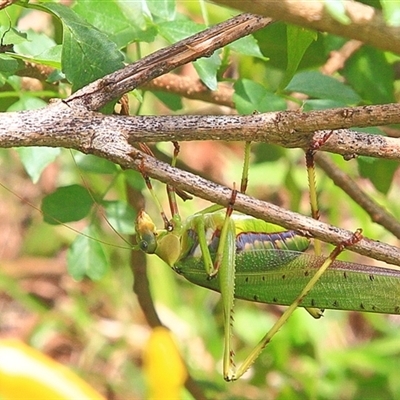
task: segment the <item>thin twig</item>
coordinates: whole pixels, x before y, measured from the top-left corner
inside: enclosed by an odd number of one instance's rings
[[[332,179],[332,181],[346,193],[361,207],[369,214],[373,222],[380,224],[398,238],[400,239],[400,225],[394,216],[387,212],[360,188],[358,184],[342,171],[331,161],[327,155],[318,152],[315,156],[315,160],[319,167],[323,169],[326,174]]]
[[[65,102],[71,107],[82,107],[88,110],[98,110],[106,104],[139,86],[180,66],[202,57],[210,57],[215,51],[236,40],[252,33],[272,23],[271,19],[249,14],[242,14],[216,25],[166,48],[160,50],[124,68],[95,81],[71,95]]]
[[[222,83],[218,84],[218,88],[212,91],[205,86],[200,80],[190,77],[182,76],[170,73],[159,77],[140,87],[142,89],[157,90],[175,94],[190,99],[206,101],[206,102],[234,108],[235,107],[232,98],[234,92],[232,88],[226,84]]]

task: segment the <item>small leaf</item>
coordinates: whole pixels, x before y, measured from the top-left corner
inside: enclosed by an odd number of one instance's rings
[[[251,56],[265,60],[269,59],[262,54],[257,41],[252,35],[248,35],[239,39],[227,46],[229,48],[238,53],[245,55]]]
[[[266,112],[286,109],[286,104],[284,99],[269,91],[263,86],[253,81],[245,79],[237,80],[234,85],[235,93],[233,97],[237,111],[241,114],[251,114],[255,112]]]
[[[44,215],[45,222],[56,225],[57,224],[81,220],[88,215],[92,206],[94,201],[88,192],[86,188],[76,184],[68,186],[61,187],[51,194],[45,197],[42,202],[41,209]]]
[[[29,92],[25,92],[27,93],[21,93],[20,98],[7,109],[7,111],[13,111],[32,110],[41,108],[46,106],[48,104],[47,103],[40,99],[36,97],[30,95]]]
[[[60,148],[38,147],[21,147],[16,149],[20,156],[21,161],[23,164],[26,171],[30,177],[33,183],[37,183],[44,169],[51,163],[55,160],[60,153]]]
[[[95,80],[123,67],[123,55],[117,48],[116,44],[110,40],[106,34],[98,30],[79,16],[71,9],[60,4],[54,3],[40,4],[40,7],[53,13],[60,19],[63,25],[62,69],[66,77],[72,84],[73,92]]]
[[[171,21],[175,19],[175,0],[146,0],[148,6],[152,14],[161,18],[167,20]]]
[[[156,27],[150,23],[149,12],[145,3],[141,2],[117,0],[109,0],[101,3],[101,13],[97,7],[93,7],[93,0],[80,0],[73,5],[73,10],[79,15],[102,32],[106,32],[110,40],[116,43],[117,47],[120,49],[133,42],[145,41],[146,42],[152,42],[157,34]]]
[[[393,179],[395,173],[399,166],[398,162],[393,160],[377,159],[369,157],[361,157],[357,158],[359,170],[361,176],[369,179],[377,190],[383,194],[387,194],[391,186]]]
[[[288,84],[296,72],[304,54],[312,42],[317,39],[317,33],[312,31],[307,30],[298,26],[288,25],[287,28],[287,50],[288,58],[287,67],[283,78],[280,84],[280,87],[283,88]]]
[[[98,157],[93,155],[86,155],[82,153],[77,153],[74,157],[77,165],[80,169],[86,172],[100,174],[113,174],[118,171],[118,167],[113,163],[103,158]]]
[[[164,92],[158,91],[152,91],[152,94],[155,96],[162,102],[171,110],[173,111],[177,111],[183,108],[182,97],[178,95],[171,93]]]
[[[339,22],[343,24],[348,25],[351,23],[351,19],[347,16],[344,2],[341,0],[324,0],[324,5],[325,7],[328,11],[331,16]]]
[[[53,39],[46,35],[42,33],[38,33],[30,30],[27,34],[27,40],[21,42],[13,47],[17,53],[22,55],[34,57],[48,50],[56,45],[56,43]]]
[[[207,58],[201,58],[194,62],[193,64],[202,82],[211,90],[216,90],[218,82],[217,81],[217,74],[218,70],[221,65],[221,60],[219,56],[220,51],[215,51],[211,57]]]
[[[315,71],[306,71],[296,74],[288,85],[285,90],[293,92],[299,92],[304,93],[312,97],[340,101],[346,104],[356,104],[361,101],[360,96],[350,87],[332,77],[324,75],[322,73]]]
[[[12,75],[14,75],[17,70],[20,69],[21,65],[14,57],[8,55],[2,54],[0,54],[0,75],[4,78],[3,83],[5,83],[6,79],[7,78]]]
[[[16,54],[12,57],[19,59],[29,62],[46,65],[50,66],[54,68],[61,69],[61,61],[62,45],[55,45],[37,55],[33,56],[27,56]],[[62,78],[65,79],[65,77]]]
[[[382,0],[380,1],[382,8],[383,14],[389,26],[398,27],[400,26],[400,5],[399,1],[387,0]]]
[[[121,201],[104,201],[102,203],[105,209],[107,219],[116,231],[121,234],[135,234],[135,224],[136,214],[132,207],[125,202]]]
[[[390,103],[395,101],[394,92],[394,71],[393,66],[386,58],[385,54],[381,51],[368,46],[364,46],[354,54],[346,63],[345,67],[342,72],[346,79],[358,93],[362,96],[363,100],[369,103],[376,104]]]
[[[8,26],[0,26],[0,37],[3,38],[2,43],[3,41],[3,45],[12,44],[14,45],[28,41],[27,40],[27,34],[19,31],[13,27],[10,30]]]
[[[68,266],[68,271],[75,280],[80,280],[86,276],[93,280],[99,280],[106,274],[109,269],[109,261],[100,242],[96,241],[97,237],[96,230],[93,226],[89,226],[82,232],[83,234],[78,236],[72,244],[68,252],[67,258]]]
[[[160,23],[158,25],[159,34],[165,38],[169,43],[174,43],[184,39],[200,31],[206,27],[202,24],[198,24],[192,21],[186,20],[178,20],[176,21],[168,21]]]

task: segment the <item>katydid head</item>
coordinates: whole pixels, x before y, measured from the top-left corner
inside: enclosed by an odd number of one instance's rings
[[[135,225],[138,245],[142,251],[148,254],[155,254],[170,266],[173,267],[176,262],[179,258],[181,250],[180,237],[181,239],[180,219],[175,221],[174,218],[171,224],[171,230],[157,230],[151,218],[146,212],[142,210],[138,214]]]
[[[140,249],[144,252],[148,254],[155,254],[157,247],[157,233],[155,225],[149,215],[142,210],[138,213],[135,224],[135,228],[136,232],[138,245]]]

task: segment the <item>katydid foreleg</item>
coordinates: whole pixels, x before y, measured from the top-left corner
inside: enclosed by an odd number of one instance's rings
[[[332,134],[332,131],[330,131],[321,138],[317,140],[313,140],[310,146],[306,152],[306,162],[307,174],[309,189],[310,206],[311,210],[311,214],[314,219],[319,220],[319,212],[317,192],[316,183],[316,176],[314,156],[315,152],[320,149],[323,144],[327,141]],[[317,308],[306,308],[310,315],[316,318],[320,318],[323,314],[324,310]],[[320,256],[322,252],[321,247],[321,243],[319,239],[314,239],[314,251],[315,255]]]
[[[251,143],[252,142],[248,141],[245,143],[244,162],[242,172],[242,174],[240,190],[242,193],[245,193],[247,188],[248,182],[248,176],[250,157]]]
[[[325,133],[322,138],[313,141],[309,147],[306,152],[306,164],[309,189],[310,204],[312,217],[317,220],[319,220],[319,211],[317,194],[316,181],[316,177],[314,157],[315,152],[320,149],[322,145],[326,143],[326,142],[332,134],[333,131],[328,131],[330,132]],[[321,242],[315,238],[314,243],[314,251],[317,256],[320,256],[322,252],[321,249]]]

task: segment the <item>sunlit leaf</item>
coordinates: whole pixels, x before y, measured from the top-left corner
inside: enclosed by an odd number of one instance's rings
[[[69,8],[57,3],[47,3],[40,6],[47,9],[59,17],[63,25],[62,69],[68,79],[72,84],[73,92],[94,80],[123,67],[123,56],[113,41],[109,39],[107,35],[88,23]]]

